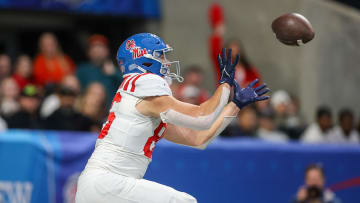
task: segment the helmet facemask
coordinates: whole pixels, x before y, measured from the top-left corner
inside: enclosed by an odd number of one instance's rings
[[[167,46],[166,48],[152,51],[152,54],[145,54],[144,57],[153,59],[161,63],[160,74],[162,74],[165,78],[166,79],[175,79],[179,81],[177,82],[183,82],[184,78],[181,76],[180,75],[180,65],[179,61],[169,61],[167,54],[172,51],[174,50],[171,47]],[[173,72],[170,70],[173,69],[175,68],[175,71]]]

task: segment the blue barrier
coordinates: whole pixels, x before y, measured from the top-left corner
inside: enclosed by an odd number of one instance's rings
[[[303,175],[305,167],[310,163],[320,162],[324,165],[327,178],[327,185],[333,185],[340,182],[360,177],[360,146],[312,145],[305,145],[296,143],[282,144],[269,143],[256,140],[236,139],[217,139],[206,150],[202,151],[164,141],[159,142],[153,154],[154,159],[150,165],[145,178],[170,186],[193,195],[197,198],[200,203],[265,202],[269,203],[290,202],[299,186],[303,184]],[[13,130],[0,134],[0,202],[22,203],[29,202],[37,203],[42,202],[70,202],[76,191],[76,179],[86,163],[94,147],[96,135],[88,133],[58,132],[52,131],[29,131]],[[335,193],[346,203],[360,203],[360,185],[349,185],[350,187],[343,187]]]
[[[75,194],[76,190],[76,180],[79,174],[83,169],[87,161],[93,150],[96,138],[95,134],[89,134],[69,132],[43,131],[31,131],[14,130],[3,133],[0,133],[0,202],[19,203],[26,203],[30,202],[35,203],[52,203],[71,202]]]

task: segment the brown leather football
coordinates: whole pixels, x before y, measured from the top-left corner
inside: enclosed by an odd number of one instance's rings
[[[277,39],[281,42],[287,45],[298,46],[299,46],[306,43],[310,41],[314,38],[315,34],[314,30],[310,22],[303,16],[299,14],[295,13],[289,13],[281,16],[275,19],[272,24],[272,29],[275,34]]]

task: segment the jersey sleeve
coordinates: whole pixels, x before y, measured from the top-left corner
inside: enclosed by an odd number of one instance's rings
[[[149,73],[146,73],[142,74],[137,74],[124,79],[123,83],[120,87],[120,91],[123,91],[136,97],[142,98],[146,97],[155,96],[163,96],[167,95],[172,96],[172,93],[170,88],[168,84],[165,79],[157,75]]]

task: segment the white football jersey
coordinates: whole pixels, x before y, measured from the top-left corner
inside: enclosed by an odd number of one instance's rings
[[[86,167],[89,168],[102,168],[119,174],[136,178],[142,178],[144,175],[152,157],[152,153],[156,144],[162,137],[166,128],[166,123],[163,123],[160,118],[156,118],[143,115],[137,111],[136,106],[144,97],[155,96],[172,95],[171,90],[165,79],[157,75],[149,73],[133,74],[126,75],[115,96],[110,110],[108,118],[103,127],[99,135],[95,149]]]

